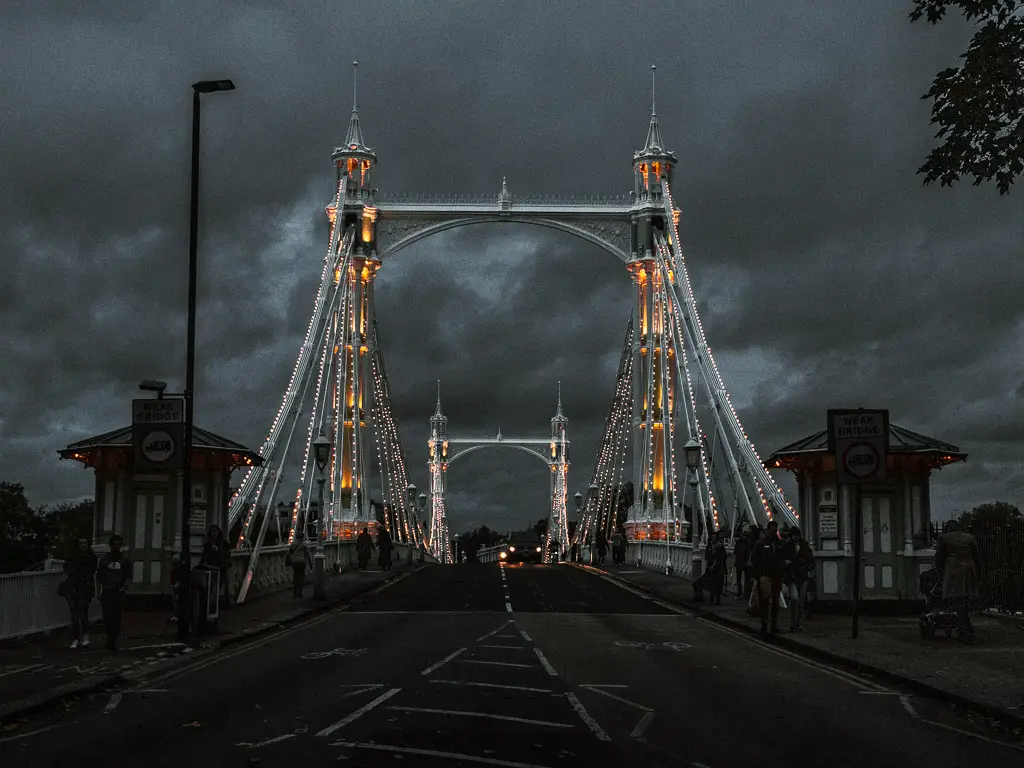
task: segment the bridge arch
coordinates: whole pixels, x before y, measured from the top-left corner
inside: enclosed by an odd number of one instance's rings
[[[536,457],[542,461],[545,465],[550,466],[551,462],[550,458],[544,453],[526,446],[509,441],[503,442],[491,442],[474,445],[463,449],[455,453],[448,457],[448,465],[452,464],[455,460],[481,449],[501,447],[513,448],[519,450]]]
[[[386,208],[382,208],[381,224],[378,229],[378,243],[380,258],[384,260],[416,242],[435,234],[454,229],[473,225],[514,223],[545,227],[567,233],[596,245],[613,255],[625,264],[630,261],[629,244],[630,236],[629,225],[624,222],[600,222],[588,223],[524,214],[477,216],[417,221],[415,227],[410,227],[400,213],[390,217]],[[401,219],[403,223],[399,224],[394,219]],[[398,226],[389,226],[393,222]]]

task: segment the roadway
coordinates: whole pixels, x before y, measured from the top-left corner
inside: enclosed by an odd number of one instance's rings
[[[753,638],[701,620],[627,590],[597,575],[569,566],[489,566],[430,567],[252,645],[235,648],[136,687],[108,693],[44,720],[12,739],[0,737],[0,764],[6,766],[77,766],[101,759],[106,766],[291,766],[339,761],[348,766],[418,766],[485,765],[531,768],[580,764],[679,767],[834,765],[1021,766],[1021,752],[922,720],[933,705],[781,652]]]

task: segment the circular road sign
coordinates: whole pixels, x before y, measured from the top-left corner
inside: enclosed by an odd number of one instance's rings
[[[845,471],[849,474],[860,479],[869,479],[880,471],[880,455],[874,446],[865,442],[851,444],[844,452],[842,458],[842,464]]]
[[[142,452],[145,458],[149,461],[155,463],[160,463],[164,462],[174,454],[175,448],[174,440],[171,435],[163,431],[157,430],[148,433],[143,439]]]

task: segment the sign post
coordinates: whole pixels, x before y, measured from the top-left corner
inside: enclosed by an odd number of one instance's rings
[[[138,471],[163,471],[181,468],[183,456],[184,399],[177,397],[160,398],[153,399],[135,399],[132,403],[132,435],[134,468]]]
[[[885,482],[889,441],[889,410],[843,409],[830,409],[827,414],[828,438],[828,448],[834,455],[838,485],[854,485]],[[859,609],[863,538],[863,524],[861,506],[858,501],[853,509],[854,529],[854,556],[852,618],[852,638],[857,639],[859,630]]]

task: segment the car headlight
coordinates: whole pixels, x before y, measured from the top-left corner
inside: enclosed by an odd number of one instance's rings
[[[536,552],[540,553],[542,550],[542,549],[539,545],[536,549]]]
[[[507,557],[507,553],[503,551],[499,554],[499,558],[502,559],[508,558]]]
[[[514,552],[516,551],[514,546],[511,546],[508,548],[510,552]]]

